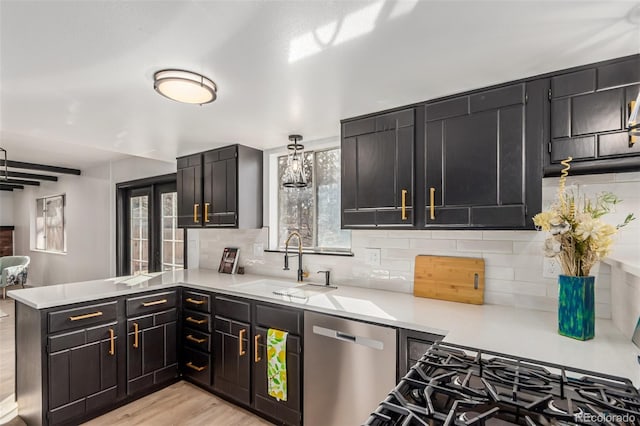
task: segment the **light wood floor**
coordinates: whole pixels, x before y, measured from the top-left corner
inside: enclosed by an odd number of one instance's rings
[[[7,397],[14,393],[15,369],[14,346],[15,348],[15,329],[14,324],[15,320],[14,309],[14,300],[9,298],[3,300],[0,293],[0,310],[10,315],[5,317],[0,318],[0,401],[2,401]]]
[[[167,426],[246,426],[270,425],[272,424],[191,384],[182,381],[168,387],[90,421],[84,425],[95,426],[127,426],[134,425]],[[10,316],[0,318],[0,401],[14,392],[15,370],[15,326],[14,301],[10,299],[2,300],[0,295],[0,308]],[[17,418],[7,424],[7,426],[26,426],[21,419]]]

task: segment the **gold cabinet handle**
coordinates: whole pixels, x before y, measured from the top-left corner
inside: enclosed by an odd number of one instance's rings
[[[198,216],[198,212],[199,204],[197,203],[194,204],[193,215],[193,219],[194,223],[199,223]]]
[[[430,189],[430,218],[431,220],[435,220],[435,195],[436,189],[432,186]]]
[[[259,357],[259,352],[258,343],[261,336],[259,334],[254,337],[254,359],[255,363],[258,363],[261,359],[260,355]]]
[[[133,324],[134,328],[134,341],[133,346],[134,348],[138,348],[139,346],[139,326],[138,324],[134,322]]]
[[[196,305],[201,305],[206,303],[206,301],[204,300],[197,300],[190,298],[185,299],[186,302]]]
[[[76,316],[70,316],[68,320],[75,321],[92,318],[102,316],[103,314],[100,310],[96,312],[90,313],[82,315]]]
[[[148,307],[163,304],[167,303],[167,299],[160,299],[162,300],[158,300],[149,302],[143,302],[142,305],[144,307]]]
[[[210,203],[204,203],[204,222],[206,223],[210,222],[208,216],[209,216],[209,212],[208,209],[210,205]]]
[[[113,356],[114,354],[115,356],[115,334],[113,329],[111,328],[109,329],[110,339],[110,348],[108,353]]]
[[[629,135],[629,147],[633,147],[636,142],[638,141],[638,137],[637,136]],[[628,113],[630,117],[635,107],[636,101],[630,101],[629,106],[628,104],[629,109]],[[638,123],[631,123],[630,121],[629,125],[632,126]]]
[[[246,329],[241,329],[243,330],[240,330],[238,338],[239,340],[239,355],[242,356],[246,354],[246,350],[245,352],[243,342],[244,336],[246,332]]]
[[[205,338],[201,339],[199,339],[195,337],[192,335],[188,335],[187,334],[186,339],[199,344],[203,343],[207,340]]]
[[[197,366],[192,363],[193,362],[189,362],[185,365],[188,367],[196,371],[200,372],[206,369],[206,366]]]
[[[186,321],[196,324],[200,325],[206,323],[207,321],[207,319],[200,319],[202,320],[195,319],[192,317],[190,316],[186,318]]]
[[[402,201],[401,199],[402,216],[402,220],[407,220],[406,211],[406,195],[408,191],[404,189],[401,191],[401,195]]]

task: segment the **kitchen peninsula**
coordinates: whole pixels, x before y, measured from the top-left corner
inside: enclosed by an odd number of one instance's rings
[[[407,333],[415,332],[444,337],[444,342],[474,347],[631,379],[636,387],[640,384],[640,369],[636,361],[640,351],[619,332],[610,320],[597,320],[595,340],[582,343],[556,334],[556,316],[552,313],[490,305],[476,306],[413,297],[405,294],[343,286],[329,292],[319,292],[303,298],[273,295],[274,288],[293,287],[297,284],[256,275],[230,275],[204,269],[197,269],[142,276],[57,285],[13,291],[8,294],[17,301],[17,351],[24,355],[17,359],[17,397],[21,415],[30,424],[63,424],[73,419],[90,418],[136,398],[136,392],[126,393],[125,355],[129,350],[124,340],[134,341],[130,310],[138,309],[131,300],[142,301],[156,325],[164,327],[164,349],[180,346],[181,337],[170,330],[184,330],[189,318],[197,322],[236,314],[227,310],[231,303],[259,316],[266,312],[274,322],[283,321],[275,315],[280,312],[294,315],[301,311],[312,311],[397,328],[399,333],[398,353],[407,353]],[[71,338],[79,347],[97,341],[97,364],[87,363],[92,367],[106,366],[118,370],[117,383],[101,383],[106,379],[98,374],[97,391],[77,398],[78,405],[70,395],[67,403],[51,409],[51,395],[47,396],[51,374],[47,358],[51,353],[72,347]],[[175,360],[166,358],[156,370],[149,386],[139,395],[150,392],[183,376],[207,388],[213,379],[208,359],[184,362],[189,353],[178,349]],[[302,409],[298,407],[250,407],[270,419],[283,421]],[[246,336],[240,336],[234,326],[241,323],[231,317],[229,335],[239,337],[246,352],[259,358],[258,351],[264,346]],[[301,334],[298,315],[296,320],[280,322],[280,326]],[[77,327],[69,317],[86,317],[89,324]],[[211,329],[204,325],[200,332],[207,336]],[[165,302],[160,312],[152,303]],[[107,356],[114,357],[117,366],[111,365]],[[305,362],[302,349],[297,362]],[[83,327],[82,337],[73,328]],[[207,371],[208,377],[202,381],[202,371]],[[229,387],[220,394],[230,396]],[[100,311],[101,316],[87,317]]]

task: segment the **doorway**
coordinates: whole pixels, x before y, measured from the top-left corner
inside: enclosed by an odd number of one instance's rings
[[[117,276],[182,269],[186,263],[185,229],[177,227],[177,207],[176,174],[172,174],[117,184],[117,217],[116,246]]]

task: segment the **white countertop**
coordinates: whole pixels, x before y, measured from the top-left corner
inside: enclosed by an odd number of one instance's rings
[[[596,320],[596,338],[583,342],[560,336],[557,332],[557,315],[553,313],[493,305],[472,305],[415,297],[409,294],[390,292],[357,287],[341,286],[336,290],[302,299],[273,295],[270,290],[242,288],[245,284],[265,279],[275,280],[279,279],[255,275],[238,275],[220,274],[215,270],[198,269],[164,273],[151,277],[140,276],[127,280],[122,278],[46,286],[9,291],[9,296],[33,308],[41,309],[183,285],[193,288],[239,296],[398,327],[446,335],[443,341],[492,351],[630,378],[636,386],[640,386],[640,366],[637,361],[640,350],[624,337],[610,320]]]
[[[603,262],[608,264],[613,267],[621,269],[630,274],[640,277],[640,257],[629,254],[615,254],[603,260]]]

